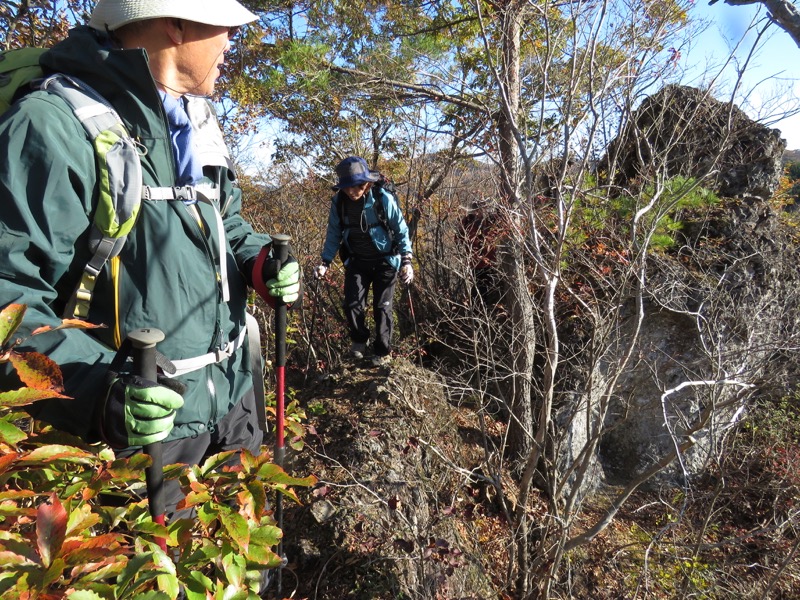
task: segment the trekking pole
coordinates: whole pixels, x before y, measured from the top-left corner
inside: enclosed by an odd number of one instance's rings
[[[410,285],[407,285],[406,288],[408,297],[409,307],[412,319],[414,326],[415,336],[417,344],[417,351],[419,363],[420,367],[423,367],[422,352],[421,343],[418,330],[417,322],[414,309],[411,292]]]
[[[313,345],[313,337],[315,332],[317,315],[318,312],[317,307],[319,300],[319,280],[315,275],[313,285],[314,293],[311,312],[311,323],[307,330],[308,330],[308,348],[306,361],[304,385],[307,381],[311,358],[314,357],[316,367],[317,355]]]
[[[276,383],[276,428],[275,463],[283,469],[285,454],[284,437],[285,401],[286,328],[287,310],[286,304],[279,298],[275,307],[275,361]],[[290,236],[285,234],[274,234],[272,237],[274,257],[278,262],[278,272],[288,258]],[[283,516],[282,495],[281,491],[277,489],[275,515],[277,523],[279,529],[283,530]],[[281,538],[278,547],[278,554],[283,562],[277,573],[276,581],[278,598],[282,590],[282,570],[285,560],[283,554],[283,539]]]
[[[151,381],[157,381],[156,356],[155,347],[157,343],[163,340],[165,336],[161,330],[152,328],[141,328],[128,333],[128,338],[131,342],[132,346],[133,368],[134,374]],[[154,522],[165,526],[165,502],[163,484],[163,469],[162,446],[161,442],[154,442],[143,447],[143,452],[151,457],[151,466],[145,469],[146,483],[149,511]],[[159,536],[156,541],[162,550],[167,551],[166,538]]]

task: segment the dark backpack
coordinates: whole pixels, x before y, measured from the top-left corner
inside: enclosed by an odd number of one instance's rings
[[[397,254],[399,250],[399,244],[395,237],[395,232],[389,225],[384,202],[380,193],[381,189],[387,192],[396,200],[396,187],[392,181],[381,174],[379,180],[375,182],[373,188],[374,206],[378,222],[375,226],[381,226],[386,232],[389,238],[391,250],[383,255],[388,256]],[[345,222],[344,206],[340,199],[338,192],[335,201],[342,231],[353,227]],[[339,250],[339,254],[340,260],[344,263],[350,258],[351,254],[343,237]]]

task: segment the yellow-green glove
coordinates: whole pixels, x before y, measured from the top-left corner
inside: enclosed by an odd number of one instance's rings
[[[301,270],[299,264],[293,256],[289,256],[276,275],[277,260],[273,259],[266,261],[264,269],[265,286],[269,295],[287,305],[291,305],[299,298],[301,290]]]
[[[132,446],[142,446],[161,441],[167,437],[172,429],[176,413],[184,404],[182,396],[176,391],[158,383],[135,375],[122,375],[112,381],[105,403],[101,425],[103,439],[112,447],[121,448]]]

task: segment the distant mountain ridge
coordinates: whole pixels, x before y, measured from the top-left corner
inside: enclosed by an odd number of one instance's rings
[[[783,157],[783,163],[792,162],[796,162],[800,161],[800,149],[795,149],[793,150],[785,150]]]

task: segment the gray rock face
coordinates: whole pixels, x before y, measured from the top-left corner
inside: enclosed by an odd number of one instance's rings
[[[286,538],[290,553],[306,577],[313,577],[319,598],[489,598],[495,596],[491,582],[473,557],[480,554],[477,539],[455,515],[471,510],[464,489],[483,456],[477,447],[462,440],[473,428],[459,425],[455,410],[448,404],[446,390],[439,377],[397,358],[388,371],[358,368],[343,372],[340,381],[332,381],[330,396],[325,402],[329,410],[315,425],[315,435],[301,456],[311,464],[293,467],[318,474],[321,484],[308,499],[307,509],[287,512]]]
[[[606,154],[600,162],[599,171],[607,177],[607,183],[623,188],[643,185],[658,172],[669,177],[682,176],[703,180],[703,186],[725,197],[768,199],[776,190],[782,171],[782,158],[786,145],[778,129],[770,129],[753,121],[735,105],[718,101],[705,91],[686,86],[668,85],[643,101],[617,138],[610,144]]]
[[[665,392],[697,377],[699,373],[711,371],[703,355],[694,323],[685,315],[655,309],[644,321],[639,334],[636,353],[639,360],[621,375],[605,419],[606,432],[600,445],[600,459],[603,465],[605,482],[614,485],[624,485],[640,476],[652,465],[675,449],[682,440],[687,429],[699,419],[708,389],[688,387],[670,394]],[[701,444],[693,447],[683,458],[683,466],[690,472],[695,472],[692,466],[699,467],[695,458],[703,453]],[[654,480],[660,482],[681,477],[680,463],[675,462]]]
[[[632,360],[618,377],[604,420],[605,431],[598,451],[605,483],[627,486],[683,443],[691,442],[681,457],[648,483],[678,485],[702,472],[732,423],[747,411],[749,397],[782,399],[796,388],[800,370],[795,349],[800,335],[800,289],[798,269],[800,254],[796,242],[796,227],[765,201],[751,199],[747,201],[729,200],[709,214],[698,215],[697,221],[686,223],[680,261],[666,254],[653,262],[649,286],[655,297],[646,304]],[[610,355],[592,378],[607,382],[621,355]],[[634,336],[632,323],[619,329],[619,347],[625,349]],[[705,423],[701,431],[692,431],[699,422]]]

